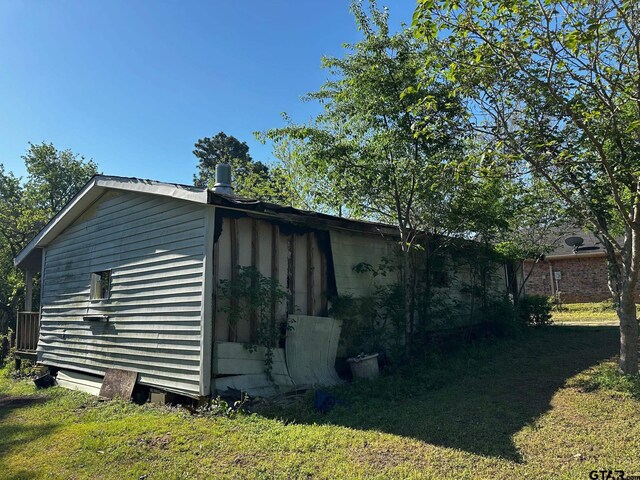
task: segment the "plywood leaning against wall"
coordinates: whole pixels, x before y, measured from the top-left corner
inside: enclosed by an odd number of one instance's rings
[[[201,367],[201,314],[202,302],[205,212],[203,206],[180,200],[134,192],[109,192],[102,197],[45,249],[41,332],[38,347],[38,360],[48,365],[102,376],[107,368],[118,368],[138,372],[140,383],[195,396],[199,395],[199,379]],[[92,273],[111,271],[110,293],[108,299],[94,300],[90,298]]]
[[[223,297],[220,286],[220,280],[232,280],[236,278],[240,267],[254,267],[265,277],[277,279],[280,287],[288,292],[288,299],[280,305],[273,306],[272,318],[279,324],[285,320],[288,314],[326,315],[327,302],[326,295],[326,253],[320,245],[317,232],[291,229],[280,226],[275,222],[247,217],[236,218],[222,213],[222,209],[218,209],[216,214],[223,217],[216,222],[222,227],[215,245],[216,277],[214,336],[216,342],[254,342],[256,338],[257,320],[253,318],[241,318],[237,325],[229,325],[227,312],[221,311],[222,306],[238,300]]]

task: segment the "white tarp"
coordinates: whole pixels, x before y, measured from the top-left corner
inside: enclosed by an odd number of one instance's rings
[[[290,315],[289,319],[293,322],[293,329],[288,333],[286,343],[286,359],[289,373],[297,387],[330,386],[342,383],[335,370],[335,363],[341,329],[341,322],[333,318],[297,315]]]

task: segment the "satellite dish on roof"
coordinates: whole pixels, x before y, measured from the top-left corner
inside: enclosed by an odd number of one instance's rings
[[[575,248],[579,247],[584,243],[584,239],[582,237],[576,236],[570,236],[565,239],[565,243],[569,246]]]
[[[571,247],[578,247],[584,243],[584,238],[580,237],[569,237],[565,238],[564,243],[565,243]]]

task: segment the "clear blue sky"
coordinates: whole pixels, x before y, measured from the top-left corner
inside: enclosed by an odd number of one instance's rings
[[[196,165],[192,144],[199,138],[223,131],[248,143],[254,159],[271,161],[271,148],[254,140],[253,132],[283,125],[279,114],[286,112],[296,121],[305,121],[318,111],[318,106],[302,102],[299,97],[320,87],[328,75],[320,67],[321,55],[343,55],[342,44],[361,38],[350,13],[348,0],[182,1],[26,1],[0,0],[0,163],[20,176],[25,173],[21,159],[29,143],[51,142],[59,149],[69,148],[97,161],[103,173],[191,184]],[[392,26],[410,22],[415,0],[390,0],[378,3],[390,6]]]

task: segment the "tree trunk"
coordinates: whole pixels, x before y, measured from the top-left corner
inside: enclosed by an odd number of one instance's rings
[[[624,282],[619,305],[617,309],[617,313],[620,321],[620,349],[619,368],[620,372],[625,374],[634,375],[638,373],[638,324],[636,316],[636,307],[633,289],[628,288],[627,282]]]
[[[406,338],[406,346],[409,351],[412,351],[413,343],[414,331],[411,313],[410,278],[411,273],[410,270],[411,266],[409,254],[411,253],[403,248],[403,253],[402,284],[404,295],[404,313],[406,325],[405,324]]]
[[[609,286],[614,298],[617,313],[620,323],[620,345],[619,368],[620,373],[634,375],[638,373],[638,325],[636,313],[635,293],[638,277],[638,267],[640,263],[640,237],[636,231],[627,228],[622,256],[618,257],[610,246],[608,241],[603,242],[607,248],[607,252],[609,272]]]

